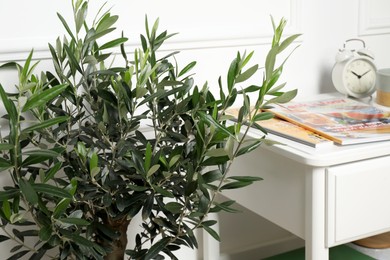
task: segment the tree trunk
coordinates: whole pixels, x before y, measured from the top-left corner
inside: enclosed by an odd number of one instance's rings
[[[121,235],[109,245],[111,247],[112,251],[106,255],[104,259],[107,260],[124,260],[125,252],[128,240],[127,239],[127,231],[130,220],[127,220],[126,217],[122,219],[116,220],[114,220],[109,217],[106,218],[105,224],[111,229],[119,233]]]

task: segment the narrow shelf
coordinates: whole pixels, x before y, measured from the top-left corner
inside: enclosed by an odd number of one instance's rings
[[[375,259],[360,252],[348,246],[344,245],[334,247],[330,248],[329,253],[329,259],[332,260],[375,260]],[[304,248],[300,248],[295,250],[284,253],[274,256],[263,259],[264,260],[305,260],[305,250]]]

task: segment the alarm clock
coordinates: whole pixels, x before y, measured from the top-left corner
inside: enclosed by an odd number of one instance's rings
[[[375,92],[376,74],[377,69],[374,60],[374,56],[372,52],[366,48],[364,40],[358,39],[349,39],[344,44],[343,48],[339,50],[336,56],[336,62],[332,70],[332,81],[336,90],[343,94],[357,98],[362,98],[371,96]],[[355,50],[346,48],[347,43],[352,41],[358,41],[362,43],[363,47],[362,49]]]

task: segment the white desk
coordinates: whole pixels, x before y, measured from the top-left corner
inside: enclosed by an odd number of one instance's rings
[[[281,138],[269,136],[287,145],[263,146],[250,154],[238,158],[230,172],[231,175],[249,175],[259,176],[265,179],[243,189],[225,191],[224,195],[305,240],[306,260],[324,260],[329,258],[328,248],[383,232],[390,231],[390,204],[388,200],[390,196],[390,141],[348,146],[334,146],[323,149],[316,149]],[[257,132],[251,132],[252,137],[257,137]]]

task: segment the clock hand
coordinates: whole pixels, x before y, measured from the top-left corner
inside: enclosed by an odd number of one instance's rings
[[[367,71],[360,76],[361,77],[362,77],[371,71],[372,70],[369,70]]]
[[[351,70],[351,73],[358,77],[360,79],[362,76],[358,74]]]

